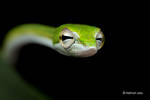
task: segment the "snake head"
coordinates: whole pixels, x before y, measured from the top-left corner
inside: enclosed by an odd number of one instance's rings
[[[104,35],[100,29],[101,28],[99,28],[92,26],[85,25],[73,24],[65,24],[61,26],[57,29],[57,30],[59,38],[59,42],[54,46],[57,48],[57,51],[63,54],[72,56],[81,57],[88,57],[93,55],[97,53],[97,51],[101,49],[104,43]]]

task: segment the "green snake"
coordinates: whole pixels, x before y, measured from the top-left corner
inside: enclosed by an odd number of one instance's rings
[[[31,85],[31,87],[24,82],[16,72],[13,67],[9,67],[16,61],[17,57],[17,52],[20,48],[26,44],[33,43],[40,44],[55,50],[59,53],[65,55],[65,56],[82,57],[87,57],[92,56],[97,53],[97,51],[101,49],[103,47],[104,41],[104,35],[100,28],[93,26],[86,25],[80,24],[64,24],[58,27],[57,28],[40,24],[25,24],[18,26],[9,31],[6,36],[3,43],[2,48],[0,51],[0,73],[3,75],[0,75],[0,99],[3,100],[53,100],[49,98],[47,98],[37,91]],[[16,96],[15,95],[11,95],[12,89],[12,87],[15,87],[16,94],[20,94]],[[12,78],[8,81],[7,78]]]

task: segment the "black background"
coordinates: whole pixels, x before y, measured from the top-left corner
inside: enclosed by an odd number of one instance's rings
[[[85,24],[96,26],[101,28],[105,36],[106,40],[104,46],[95,56],[87,58],[79,58],[67,57],[59,54],[53,50],[39,45],[34,44],[26,45],[21,49],[19,59],[16,68],[26,81],[27,80],[30,84],[32,84],[45,94],[58,100],[88,100],[86,99],[94,100],[98,100],[103,97],[107,98],[114,97],[126,97],[122,93],[123,91],[144,92],[144,95],[146,95],[145,87],[147,84],[147,79],[146,79],[148,75],[146,71],[147,67],[146,63],[145,44],[143,44],[143,38],[145,37],[143,28],[144,24],[145,16],[143,11],[139,7],[140,3],[122,2],[99,2],[95,1],[89,2],[73,1],[64,2],[56,1],[56,3],[52,2],[39,2],[22,2],[15,4],[6,4],[2,7],[1,16],[1,29],[0,36],[1,44],[4,37],[8,30],[17,25],[28,23],[38,23],[57,27],[62,24],[68,23],[72,23]]]

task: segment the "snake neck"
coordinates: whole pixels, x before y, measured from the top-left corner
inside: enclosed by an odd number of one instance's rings
[[[35,44],[39,44],[53,49],[54,48],[53,45],[54,38],[56,34],[55,33],[56,28],[47,26],[46,25],[36,24],[22,24],[24,25],[20,25],[14,28],[8,32],[4,40],[2,48],[2,54],[3,58],[7,61],[12,63],[12,62],[16,61],[18,54],[18,50],[19,52],[20,48],[27,44],[33,43]]]
[[[20,36],[15,38],[3,46],[2,51],[2,57],[8,61],[10,63],[15,63],[17,59],[18,55],[18,51],[25,45],[33,43],[34,44],[38,44],[54,49],[53,44],[53,43],[52,39],[47,38],[45,37],[41,37],[34,35],[22,35]]]

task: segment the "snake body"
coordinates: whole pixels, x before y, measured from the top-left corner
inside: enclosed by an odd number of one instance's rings
[[[2,48],[0,51],[0,71],[1,75],[0,76],[0,99],[3,100],[53,100],[44,96],[34,88],[25,82],[15,70],[13,67],[11,67],[17,58],[18,51],[23,45],[31,43],[35,43],[46,46],[57,51],[59,53],[67,56],[80,57],[86,57],[93,56],[97,51],[101,49],[104,43],[104,36],[100,28],[95,27],[93,26],[78,24],[65,24],[58,27],[53,27],[45,25],[37,24],[25,24],[18,26],[9,31],[4,39],[3,46],[2,44]]]
[[[81,57],[88,57],[93,55],[103,46],[104,42],[104,36],[100,29],[101,28],[99,28],[92,26],[85,25],[79,24],[66,24],[62,25],[57,28],[49,26],[38,24],[26,24],[15,27],[10,31],[9,31],[5,38],[3,47],[2,49],[3,55],[8,61],[13,62],[14,59],[16,59],[17,55],[16,51],[18,51],[20,47],[21,47],[26,44],[31,43],[35,43],[43,45],[51,48],[55,50],[64,55],[70,56]]]

